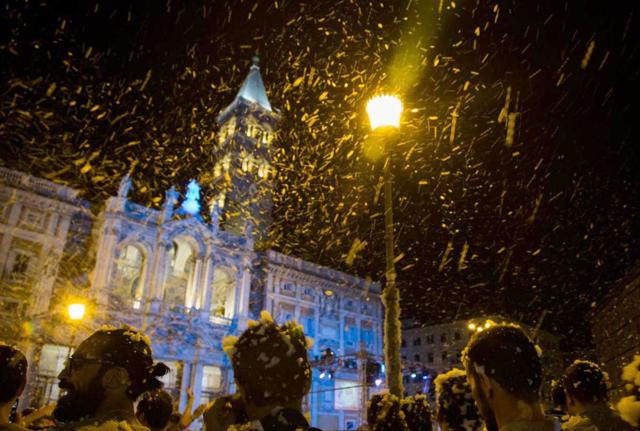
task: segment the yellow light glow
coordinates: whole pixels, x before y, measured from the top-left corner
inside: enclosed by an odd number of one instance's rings
[[[398,128],[400,124],[400,119],[403,108],[402,103],[399,98],[391,95],[382,95],[371,98],[367,104],[367,111],[372,130],[375,130],[380,127],[390,126],[393,127]]]
[[[85,304],[79,303],[73,303],[68,305],[68,315],[71,320],[79,320],[83,319],[84,316],[86,311],[86,307]]]
[[[470,323],[468,326],[468,329],[472,331],[476,329],[476,325],[474,323]]]
[[[488,321],[487,321],[484,326],[486,327],[484,328],[488,328],[487,329],[491,327],[491,323]]]
[[[483,330],[483,328],[481,327],[477,327],[476,330],[478,332],[482,332]]]

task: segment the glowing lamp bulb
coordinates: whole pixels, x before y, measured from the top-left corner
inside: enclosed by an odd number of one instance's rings
[[[375,386],[378,387],[381,385],[382,381],[382,379],[378,378],[377,378],[374,383],[375,383]]]
[[[388,126],[398,128],[400,124],[400,119],[403,108],[402,103],[399,98],[391,95],[380,95],[372,98],[368,101],[366,109],[368,114],[372,130],[375,130],[380,127]]]
[[[468,329],[472,331],[476,329],[476,325],[474,323],[470,323],[468,326]]]
[[[71,320],[80,320],[84,317],[86,310],[85,304],[79,303],[68,304],[68,315]]]
[[[484,326],[486,326],[484,327],[488,329],[489,327],[490,329],[491,323],[487,321]]]
[[[415,379],[417,375],[415,374],[417,373],[411,373],[411,378]]]

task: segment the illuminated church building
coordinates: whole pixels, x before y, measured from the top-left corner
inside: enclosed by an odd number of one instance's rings
[[[193,387],[197,403],[234,391],[231,367],[221,348],[221,339],[228,334],[237,334],[264,308],[280,323],[296,318],[315,341],[309,358],[317,358],[329,347],[341,358],[331,365],[314,367],[312,392],[306,401],[314,425],[324,429],[354,429],[360,424],[361,362],[353,355],[362,348],[379,358],[382,353],[382,309],[379,284],[264,248],[271,219],[271,188],[276,172],[272,166],[272,151],[279,114],[270,106],[256,58],[234,101],[217,116],[220,128],[215,145],[215,163],[206,177],[186,184],[182,200],[174,187],[167,191],[161,209],[148,208],[127,199],[133,185],[127,176],[121,182],[117,195],[98,206],[81,199],[77,190],[6,168],[0,168],[0,341],[15,343],[26,352],[30,365],[29,383],[23,404],[43,404],[57,399],[57,377],[71,346],[102,325],[126,323],[144,330],[152,339],[155,358],[169,365],[172,373],[164,377],[165,387],[185,405],[187,387]],[[87,318],[73,323],[65,313],[68,303],[80,300],[87,303]]]

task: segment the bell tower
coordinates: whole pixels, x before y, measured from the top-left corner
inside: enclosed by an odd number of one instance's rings
[[[210,211],[222,215],[221,220],[223,230],[239,235],[250,234],[259,248],[266,244],[270,225],[272,220],[272,186],[275,174],[272,162],[275,127],[280,115],[274,111],[268,99],[260,71],[258,57],[253,57],[249,72],[233,102],[222,111],[217,118],[220,129],[217,139],[214,157],[215,163],[211,177],[212,194],[209,203]]]

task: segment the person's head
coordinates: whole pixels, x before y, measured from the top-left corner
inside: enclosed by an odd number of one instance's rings
[[[311,368],[306,351],[310,346],[310,340],[305,337],[302,326],[294,322],[288,322],[283,325],[276,324],[267,311],[262,311],[259,322],[250,321],[249,326],[239,338],[228,336],[223,341],[223,348],[231,360],[235,379],[238,389],[247,408],[247,413],[252,420],[260,418],[253,417],[256,411],[264,411],[267,407],[299,405],[302,399],[309,391],[311,384]]]
[[[77,421],[83,418],[95,416],[101,406],[107,399],[114,403],[133,403],[144,391],[162,388],[162,382],[157,378],[169,372],[168,366],[161,363],[154,364],[150,342],[144,335],[132,328],[107,328],[98,330],[82,342],[68,360],[64,368],[59,375],[59,387],[64,391],[57,404],[54,415],[57,420],[63,422]]]
[[[607,384],[608,378],[598,365],[589,361],[577,360],[566,369],[563,379],[568,411],[573,414],[581,413],[587,407],[597,404],[605,404],[609,401]]]
[[[16,400],[22,393],[26,385],[27,361],[24,355],[18,350],[13,347],[6,345],[0,345],[0,405],[14,404]]]
[[[401,410],[400,401],[397,396],[387,393],[383,394],[377,394],[371,397],[368,403],[367,410],[367,421],[371,431],[403,431],[408,429],[404,418],[404,414]]]
[[[622,418],[631,425],[636,427],[640,427],[640,355],[635,355],[633,361],[626,365],[623,369],[622,379],[625,383],[625,391],[627,392],[628,396],[622,398],[618,403],[617,407]]]
[[[143,393],[138,403],[136,411],[136,416],[141,423],[152,430],[162,430],[167,426],[173,412],[173,400],[170,394],[161,389],[156,389]]]
[[[463,361],[472,393],[483,417],[488,431],[497,430],[496,408],[508,404],[513,406],[517,404],[519,409],[533,410],[539,399],[539,391],[542,380],[541,352],[530,338],[516,325],[503,324],[493,326],[481,332],[474,333],[463,353]]]
[[[418,394],[419,395],[410,396],[401,400],[401,410],[404,414],[404,417],[408,430],[415,431],[432,431],[431,413],[431,409],[426,395]]]
[[[551,385],[551,399],[553,404],[553,408],[563,412],[567,412],[567,405],[566,396],[562,379],[560,380],[552,380]]]
[[[443,431],[450,431],[464,429],[470,431],[480,430],[483,429],[483,423],[471,393],[465,372],[459,369],[454,369],[444,374],[439,375],[435,380],[436,400],[436,419]]]

